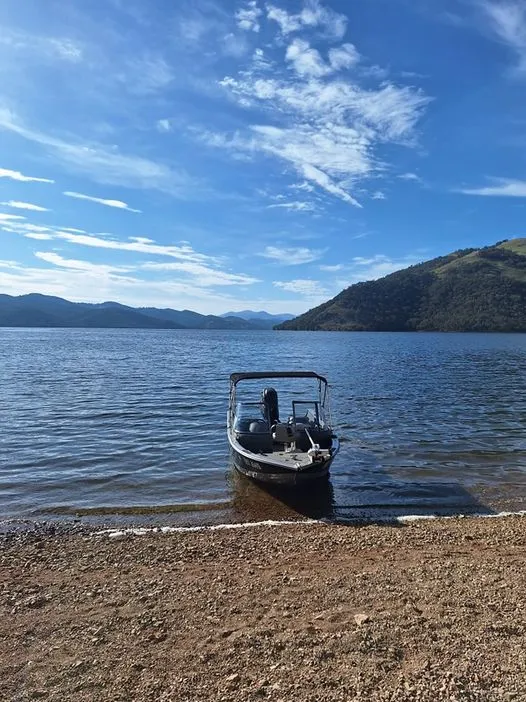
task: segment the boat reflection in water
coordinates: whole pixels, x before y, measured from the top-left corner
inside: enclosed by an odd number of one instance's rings
[[[334,517],[334,498],[333,487],[330,480],[316,482],[315,490],[313,485],[297,486],[293,489],[273,485],[258,483],[243,475],[232,464],[228,477],[228,482],[232,492],[232,500],[231,507],[237,519],[244,521],[277,520],[326,519],[331,521]]]

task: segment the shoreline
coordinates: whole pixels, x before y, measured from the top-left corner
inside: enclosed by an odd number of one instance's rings
[[[84,525],[69,529],[11,532],[0,539],[0,699],[10,700],[147,701],[268,700],[344,701],[475,700],[479,701],[526,700],[526,566],[526,533],[523,515],[449,517],[384,524],[340,525],[317,522],[262,522],[251,525],[156,528],[140,534],[87,531]]]
[[[0,518],[0,541],[14,534],[37,534],[41,536],[55,536],[73,534],[88,536],[118,532],[124,535],[142,535],[146,533],[178,533],[227,529],[248,528],[260,526],[313,525],[319,524],[324,525],[355,527],[375,526],[394,526],[423,521],[475,519],[498,519],[512,517],[526,517],[526,509],[504,509],[498,512],[493,510],[456,512],[450,511],[419,512],[402,514],[388,513],[384,515],[347,517],[342,519],[321,517],[316,518],[290,511],[280,517],[268,517],[262,514],[253,519],[249,514],[244,520],[242,514],[235,514],[235,520],[225,522],[222,517],[231,515],[215,508],[207,511],[212,514],[214,518],[203,521],[202,517],[205,510],[157,511],[148,512],[147,507],[139,511],[124,511],[112,512],[109,508],[97,514],[80,514],[76,516],[72,513]],[[162,515],[162,520],[157,519]]]

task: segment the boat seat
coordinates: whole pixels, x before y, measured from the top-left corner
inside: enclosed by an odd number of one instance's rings
[[[250,433],[258,434],[267,433],[269,431],[267,422],[263,420],[254,420],[250,422],[248,429]]]
[[[290,425],[283,423],[276,423],[272,428],[272,437],[275,442],[287,444],[295,442],[295,434],[292,427]]]

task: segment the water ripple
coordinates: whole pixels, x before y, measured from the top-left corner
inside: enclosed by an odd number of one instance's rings
[[[362,334],[193,331],[0,329],[0,517],[15,517],[57,512],[143,508],[162,509],[169,506],[232,504],[252,513],[266,503],[261,493],[230,476],[225,426],[229,373],[235,370],[312,369],[328,376],[333,385],[333,414],[338,424],[343,447],[334,465],[330,484],[315,514],[349,519],[390,510],[449,510],[492,505],[500,500],[521,508],[526,496],[526,335],[442,334]]]

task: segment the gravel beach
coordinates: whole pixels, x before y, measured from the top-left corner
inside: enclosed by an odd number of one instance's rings
[[[465,518],[417,521],[401,525],[343,526],[299,523],[212,530],[110,536],[63,530],[22,531],[5,534],[0,541],[0,700],[14,702],[37,699],[58,701],[229,701],[272,700],[286,702],[362,701],[526,700],[526,518],[517,516],[494,518]]]

